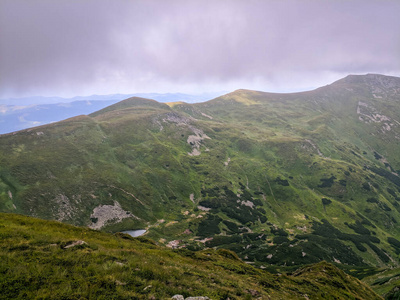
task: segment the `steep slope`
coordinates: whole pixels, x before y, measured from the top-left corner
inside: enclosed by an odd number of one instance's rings
[[[291,275],[273,275],[265,271],[257,269],[240,261],[234,253],[226,250],[193,252],[186,250],[172,250],[156,245],[152,242],[143,238],[135,239],[123,234],[113,235],[50,221],[45,221],[13,214],[0,214],[0,256],[2,260],[0,267],[0,299],[93,299],[170,299],[175,295],[208,297],[214,299],[306,299],[382,299],[367,286],[331,265],[325,262],[299,269]]]
[[[379,75],[349,76],[330,85],[313,91],[290,94],[278,94],[239,90],[207,102],[191,105],[183,103],[161,104],[148,99],[132,98],[111,106],[89,116],[81,116],[58,123],[0,136],[0,210],[14,212],[112,231],[148,227],[150,236],[172,246],[199,249],[206,247],[221,247],[233,250],[242,258],[262,267],[277,266],[281,269],[327,260],[361,277],[376,267],[399,266],[400,229],[397,225],[400,220],[400,163],[398,159],[400,148],[400,78]]]

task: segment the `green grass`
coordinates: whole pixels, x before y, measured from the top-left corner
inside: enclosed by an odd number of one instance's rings
[[[157,245],[152,241],[145,238],[132,238],[124,234],[113,235],[84,228],[75,227],[57,222],[40,220],[19,215],[1,213],[0,218],[0,281],[1,299],[167,299],[176,294],[187,296],[207,296],[213,299],[252,299],[252,292],[255,298],[284,299],[302,299],[306,293],[310,299],[380,299],[370,288],[331,265],[324,262],[301,269],[290,275],[274,275],[244,263],[233,253],[227,250],[210,250],[195,252],[183,249],[171,250]],[[83,245],[67,248],[72,242],[80,240],[85,241]]]

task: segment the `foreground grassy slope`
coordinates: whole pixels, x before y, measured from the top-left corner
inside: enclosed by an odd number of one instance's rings
[[[240,261],[234,253],[225,250],[193,252],[186,250],[172,250],[158,246],[149,240],[141,238],[135,239],[123,234],[113,235],[51,221],[46,221],[18,215],[0,213],[0,283],[0,299],[167,299],[176,294],[187,296],[206,296],[215,299],[302,299],[307,295],[311,299],[381,299],[370,288],[331,265],[324,262],[302,268],[290,275],[273,275],[265,271],[257,269]],[[78,241],[84,241],[75,246],[70,246]]]
[[[361,278],[378,268],[399,266],[400,242],[400,180],[399,174],[400,132],[399,114],[400,78],[367,75],[349,77],[314,91],[291,94],[275,94],[240,90],[201,104],[191,105],[183,103],[161,104],[148,99],[134,98],[123,101],[89,116],[81,116],[49,125],[0,136],[0,211],[19,213],[112,231],[124,229],[149,228],[149,236],[163,243],[190,249],[227,248],[236,252],[240,257],[261,267],[281,270],[326,260],[337,264]]]

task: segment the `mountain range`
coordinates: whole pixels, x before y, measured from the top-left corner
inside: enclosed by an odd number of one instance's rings
[[[0,134],[8,133],[32,127],[51,123],[82,114],[89,114],[127,98],[135,96],[150,98],[161,102],[182,101],[190,103],[205,101],[222,94],[222,93],[185,94],[181,93],[168,93],[164,94],[156,93],[122,94],[81,96],[77,96],[72,98],[50,97],[32,97],[18,98],[0,99]]]
[[[62,121],[0,136],[0,210],[113,232],[129,229],[147,229],[147,236],[160,244],[179,249],[198,250],[209,248],[223,248],[234,252],[243,260],[259,268],[275,272],[292,271],[302,266],[324,260],[361,279],[386,270],[396,270],[383,285],[376,284],[386,292],[399,283],[400,216],[400,78],[374,74],[350,75],[329,85],[307,92],[283,94],[238,90],[206,102],[191,104],[182,102],[162,103],[144,98],[132,97],[87,115],[81,115]]]

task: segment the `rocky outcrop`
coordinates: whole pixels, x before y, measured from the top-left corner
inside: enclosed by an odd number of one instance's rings
[[[205,296],[189,297],[185,298],[181,295],[175,295],[170,299],[179,300],[211,300],[211,299]]]

